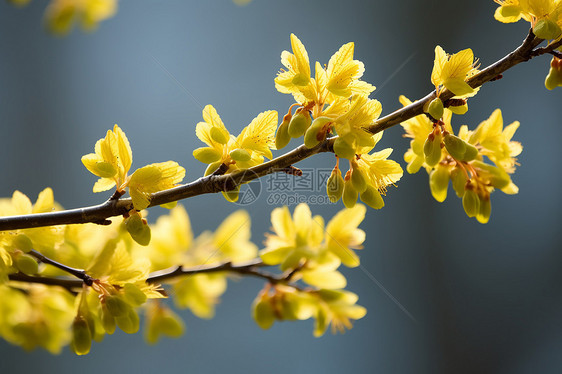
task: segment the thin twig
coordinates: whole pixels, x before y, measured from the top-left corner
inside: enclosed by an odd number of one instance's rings
[[[256,259],[242,263],[225,262],[214,265],[203,265],[191,267],[186,267],[180,266],[170,269],[154,272],[147,278],[146,282],[152,284],[159,284],[171,280],[175,278],[199,274],[210,273],[225,272],[247,276],[252,276],[267,280],[271,284],[285,283],[289,284],[294,272],[289,276],[283,274],[277,275],[263,271],[259,268],[266,266],[261,259],[257,258]],[[85,271],[68,267],[46,257],[36,251],[32,251],[31,254],[43,262],[57,267],[80,279],[77,280],[57,277],[31,276],[21,273],[10,274],[8,278],[12,281],[43,284],[63,287],[71,291],[82,287],[84,283],[91,285],[94,279],[91,276],[87,275]],[[290,286],[298,288],[295,284]]]
[[[51,265],[68,273],[82,280],[86,285],[90,286],[93,284],[94,278],[88,275],[85,270],[73,268],[60,263],[49,258],[40,253],[35,250],[32,250],[28,253],[33,256],[42,262]]]

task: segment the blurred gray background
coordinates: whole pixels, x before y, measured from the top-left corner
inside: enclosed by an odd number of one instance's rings
[[[95,345],[87,357],[77,357],[68,351],[56,357],[39,350],[29,353],[0,340],[0,372],[85,373],[109,372],[274,373],[558,373],[562,368],[562,255],[560,173],[562,128],[559,114],[562,88],[548,93],[543,84],[550,58],[544,57],[511,69],[502,80],[485,86],[470,103],[470,112],[463,117],[455,117],[455,128],[464,123],[473,128],[496,108],[502,108],[506,124],[518,119],[522,125],[514,137],[525,145],[514,180],[521,192],[515,196],[493,193],[491,222],[484,226],[466,217],[455,194],[441,205],[430,196],[426,174],[405,175],[396,188],[390,188],[383,211],[370,210],[361,227],[369,233],[361,257],[363,268],[346,271],[348,289],[357,293],[369,313],[344,335],[312,337],[312,322],[278,323],[269,331],[261,331],[251,318],[250,305],[263,283],[253,279],[233,280],[212,321],[200,320],[183,310],[188,332],[179,340],[164,340],[153,348],[145,344],[141,335],[116,334]],[[293,98],[275,91],[273,79],[280,66],[280,51],[290,48],[289,35],[292,31],[304,42],[312,61],[325,62],[346,41],[356,42],[356,58],[366,63],[365,80],[377,86],[374,96],[382,102],[384,114],[397,108],[400,93],[414,100],[429,92],[435,44],[452,53],[470,46],[484,67],[516,48],[527,33],[527,23],[504,25],[492,19],[496,5],[491,1],[290,1],[256,0],[242,8],[228,0],[188,1],[122,0],[116,17],[102,23],[93,35],[76,31],[64,39],[45,34],[41,22],[45,1],[34,0],[29,7],[20,10],[0,1],[0,196],[9,196],[17,188],[34,199],[45,186],[53,187],[57,200],[67,209],[99,203],[109,196],[90,192],[95,179],[79,161],[115,122],[124,129],[133,147],[134,168],[153,162],[176,160],[187,169],[187,180],[195,180],[205,169],[190,153],[202,144],[193,134],[204,104],[214,104],[230,131],[236,134],[258,113],[271,108],[284,113]],[[226,214],[240,208],[218,196],[201,196],[183,202],[191,216],[194,233],[216,228]],[[253,217],[253,240],[260,245],[269,227],[268,191],[262,184],[262,195],[248,209]],[[393,158],[404,166],[403,155],[409,144],[397,126],[387,131],[379,148],[394,147]],[[325,154],[303,162],[300,167],[332,167],[333,156]],[[312,205],[313,212],[328,218],[343,207],[339,205]],[[162,210],[151,210],[152,222]]]

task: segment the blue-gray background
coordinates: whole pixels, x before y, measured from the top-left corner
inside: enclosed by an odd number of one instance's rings
[[[562,133],[559,113],[562,88],[548,93],[543,84],[550,59],[542,58],[511,69],[502,80],[485,86],[470,103],[470,112],[454,122],[474,127],[497,107],[502,108],[506,124],[518,119],[522,125],[514,137],[525,145],[514,180],[522,192],[513,197],[494,192],[492,220],[486,226],[466,217],[455,195],[441,205],[430,197],[425,173],[404,176],[396,188],[390,188],[383,211],[370,210],[361,227],[369,233],[361,256],[363,268],[346,271],[349,289],[357,293],[369,313],[346,334],[313,338],[311,322],[278,323],[269,331],[261,331],[251,319],[250,305],[262,282],[248,279],[232,282],[212,321],[199,320],[184,310],[188,331],[181,340],[165,340],[154,347],[146,346],[140,334],[129,336],[118,333],[95,345],[88,357],[76,357],[67,350],[58,357],[39,351],[29,353],[0,341],[0,372],[157,372],[361,373],[556,373],[562,368],[562,272],[560,167]],[[108,196],[90,192],[95,179],[79,161],[115,122],[123,128],[132,144],[135,166],[172,159],[186,167],[189,181],[199,177],[205,168],[190,155],[201,144],[194,134],[195,124],[201,120],[201,107],[212,102],[234,134],[260,112],[272,108],[284,113],[292,98],[274,91],[273,77],[280,66],[280,51],[290,48],[289,35],[293,31],[305,44],[312,61],[327,62],[332,53],[348,40],[356,42],[356,57],[366,64],[365,80],[379,87],[374,96],[382,102],[385,114],[399,107],[398,96],[402,93],[415,100],[432,89],[429,79],[435,44],[452,53],[471,46],[484,67],[514,49],[526,35],[527,24],[504,25],[493,20],[494,2],[420,1],[289,1],[255,0],[247,7],[238,7],[228,0],[198,1],[122,0],[117,16],[105,22],[92,35],[76,31],[66,38],[55,38],[44,33],[41,21],[45,1],[34,0],[30,6],[20,10],[0,2],[0,196],[10,196],[16,188],[33,198],[46,186],[53,187],[57,201],[70,208],[99,203]],[[195,233],[217,226],[226,214],[239,208],[218,196],[202,196],[185,201]],[[260,244],[269,226],[268,190],[263,186],[259,201],[247,207],[253,217],[253,240]],[[387,131],[382,144],[396,149],[393,158],[400,162],[408,144],[397,127]],[[331,167],[334,156],[320,155],[299,166]],[[312,211],[328,218],[342,207],[312,205]],[[411,319],[380,285],[412,315]],[[160,213],[152,210],[151,220]]]

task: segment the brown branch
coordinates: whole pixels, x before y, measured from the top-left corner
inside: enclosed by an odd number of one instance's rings
[[[529,34],[520,46],[508,55],[487,67],[466,81],[472,88],[476,88],[493,79],[507,70],[518,64],[529,60],[534,57],[533,52],[534,48],[545,40],[538,38],[529,30]],[[366,129],[374,134],[389,128],[416,116],[424,113],[423,109],[424,105],[436,98],[436,91],[432,91],[421,99],[386,116],[381,118]],[[450,91],[446,89],[441,92],[440,97],[443,102],[453,97],[455,95]]]
[[[190,183],[152,194],[150,207],[184,199],[203,194],[232,190],[239,185],[272,173],[286,170],[296,163],[318,153],[325,152],[333,152],[333,145],[335,138],[329,138],[315,147],[310,149],[302,145],[283,155],[260,165],[230,174],[223,175],[216,173],[198,179]],[[94,206],[63,211],[27,215],[0,217],[0,231],[58,225],[88,223],[107,224],[112,223],[107,218],[123,215],[133,209],[131,198],[121,199],[113,197],[102,204]],[[510,68],[520,63],[542,54],[554,52],[561,42],[552,43],[546,47],[534,50],[544,40],[536,37],[531,30],[527,37],[519,47],[503,58],[482,70],[470,78],[467,82],[472,88],[481,87],[485,82],[491,81]],[[423,98],[380,119],[366,129],[375,134],[423,113],[423,106],[436,97],[436,92],[432,91]],[[446,89],[441,92],[440,97],[444,102],[452,98],[454,94]]]
[[[147,283],[158,284],[180,277],[192,275],[208,273],[225,272],[247,276],[252,276],[267,280],[270,284],[285,283],[289,283],[293,276],[295,271],[288,274],[276,275],[260,270],[261,267],[266,266],[261,259],[257,258],[247,262],[234,264],[231,262],[226,262],[214,265],[203,265],[191,267],[186,267],[180,266],[170,269],[154,272],[147,279]],[[41,261],[57,267],[79,278],[80,279],[73,279],[54,277],[31,276],[21,273],[10,274],[8,278],[12,281],[43,284],[63,287],[71,291],[82,287],[84,283],[91,286],[93,278],[86,274],[84,270],[73,269],[49,259],[42,255],[36,256],[37,252],[32,254],[41,259]],[[291,286],[298,288],[295,284]]]
[[[200,178],[190,183],[155,193],[151,197],[150,207],[209,193],[215,193],[232,190],[238,185],[246,183],[269,174],[285,170],[293,164],[319,153],[326,152],[333,152],[333,146],[334,138],[330,138],[310,149],[302,145],[291,151],[277,158],[251,168],[224,175],[211,175]],[[60,225],[89,223],[110,224],[108,218],[123,215],[134,208],[130,198],[116,200],[112,197],[102,204],[83,208],[53,212],[13,216],[0,217],[0,231]]]

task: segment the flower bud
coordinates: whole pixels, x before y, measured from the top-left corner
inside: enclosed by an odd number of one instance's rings
[[[353,208],[356,204],[358,197],[358,193],[356,189],[355,189],[351,180],[346,180],[344,183],[343,193],[342,198],[343,203],[346,208]]]
[[[432,132],[429,135],[424,144],[425,163],[430,166],[433,167],[439,163],[442,157],[441,144],[442,137],[440,131],[436,134]]]
[[[194,158],[203,163],[209,164],[218,161],[221,157],[221,153],[217,150],[215,148],[207,147],[201,147],[194,150],[193,153]]]
[[[105,295],[102,302],[103,302],[113,317],[119,317],[127,315],[131,307],[121,296],[113,295]]]
[[[12,244],[13,247],[21,251],[26,253],[31,251],[33,247],[33,244],[29,237],[23,234],[19,234],[13,239]]]
[[[351,173],[351,183],[352,181],[354,187],[359,193],[363,192],[367,188],[368,178],[368,177],[364,171],[359,167],[357,163],[353,162],[353,167]]]
[[[120,317],[116,317],[116,322],[119,328],[123,331],[128,334],[133,334],[139,331],[140,324],[140,320],[138,315],[136,311],[131,307],[126,315]]]
[[[77,355],[83,355],[88,354],[91,348],[91,344],[92,338],[90,329],[85,319],[81,316],[77,316],[74,320],[72,324],[72,347],[74,351]]]
[[[124,221],[125,226],[131,237],[134,241],[143,246],[147,246],[150,242],[151,238],[151,232],[150,228],[146,222],[139,214],[133,214]]]
[[[319,143],[325,139],[327,130],[325,125],[332,121],[329,117],[320,117],[313,120],[311,125],[306,132],[304,138],[304,143],[307,148],[312,148],[319,144]]]
[[[355,157],[355,149],[353,146],[349,144],[340,137],[338,137],[334,142],[334,151],[336,155],[337,156],[341,158],[352,159]]]
[[[334,168],[329,178],[328,178],[326,187],[327,189],[327,195],[331,202],[334,203],[338,201],[342,197],[344,185],[344,180],[342,176],[341,170],[338,168]]]
[[[448,167],[444,166],[438,166],[430,172],[429,179],[430,188],[432,195],[438,202],[442,202],[446,199],[450,173]]]
[[[289,114],[285,115],[282,122],[278,128],[277,131],[275,141],[276,149],[281,149],[288,145],[290,141],[291,137],[289,134],[288,130],[289,126],[289,123],[292,117],[293,116],[289,113]]]
[[[218,143],[224,145],[228,143],[229,139],[229,138],[226,132],[217,127],[213,126],[210,130],[210,135],[212,139],[213,140]]]
[[[250,161],[251,157],[250,153],[245,149],[241,148],[237,148],[237,149],[232,150],[229,154],[231,158],[235,161],[241,162],[245,162]]]
[[[369,206],[374,209],[381,209],[384,205],[384,201],[379,191],[375,187],[368,185],[366,189],[360,195],[360,200]]]
[[[293,138],[297,138],[303,136],[305,132],[311,124],[311,118],[309,112],[301,109],[297,111],[295,115],[292,118],[289,123],[288,130],[289,135]]]
[[[549,19],[542,19],[537,22],[533,28],[533,33],[539,38],[547,40],[557,39],[562,32],[561,28],[554,22]]]
[[[447,150],[452,157],[458,160],[463,161],[470,161],[474,160],[478,156],[478,152],[477,148],[458,137],[449,133],[444,136],[444,143]]]
[[[443,103],[441,99],[440,98],[436,98],[430,102],[428,108],[428,112],[433,118],[437,120],[443,117],[444,109]]]
[[[468,217],[475,217],[479,213],[480,205],[480,199],[477,193],[471,188],[467,188],[462,199],[463,208]]]
[[[551,61],[550,68],[549,72],[545,80],[545,86],[549,91],[559,86],[562,86],[562,59],[555,57]]]
[[[107,307],[106,303],[101,303],[101,322],[104,329],[106,333],[110,335],[114,333],[116,328],[116,323],[115,318],[110,312]]]
[[[16,257],[15,261],[15,265],[18,270],[25,274],[29,275],[33,275],[37,274],[38,270],[38,264],[35,258],[27,254],[21,254]]]
[[[273,324],[275,320],[275,314],[272,306],[269,299],[259,298],[254,301],[253,308],[253,317],[256,322],[260,328],[265,329],[269,329]]]

